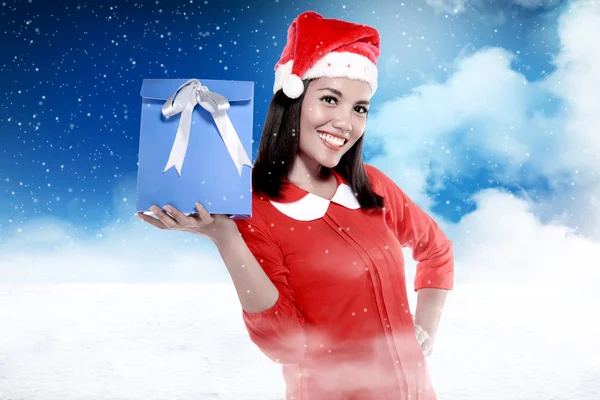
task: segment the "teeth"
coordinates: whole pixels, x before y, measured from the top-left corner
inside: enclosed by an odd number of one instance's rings
[[[331,135],[326,135],[319,133],[319,136],[324,140],[334,145],[341,147],[345,143],[345,139],[338,138],[334,137]]]

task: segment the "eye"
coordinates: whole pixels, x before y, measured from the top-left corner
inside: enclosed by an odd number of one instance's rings
[[[327,99],[331,99],[335,100],[336,104],[337,103],[338,99],[332,96],[324,96],[320,98],[320,100],[324,100],[328,103],[331,104],[333,104],[326,100]]]
[[[369,110],[366,107],[362,106],[357,106],[357,108],[360,108],[364,110],[365,111],[359,113],[363,114],[368,114]]]
[[[325,100],[328,104],[335,104],[328,101],[330,100],[334,100],[336,104],[338,102],[337,98],[332,96],[324,96],[320,98],[321,101]],[[361,114],[368,114],[369,111],[366,107],[362,106],[358,106],[354,109]],[[361,108],[364,111],[360,111]]]

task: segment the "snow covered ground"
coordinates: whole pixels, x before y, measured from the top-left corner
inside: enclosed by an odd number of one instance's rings
[[[248,339],[241,317],[241,309],[232,285],[132,285],[84,284],[44,285],[0,284],[0,399],[23,400],[74,399],[113,400],[138,399],[221,399],[268,400],[283,399],[284,387],[279,367],[263,355]],[[585,313],[598,303],[599,295],[590,292],[561,298],[561,291],[551,287],[543,288],[475,286],[457,285],[448,299],[435,352],[429,360],[429,368],[440,400],[535,400],[600,400],[600,351],[598,322]]]

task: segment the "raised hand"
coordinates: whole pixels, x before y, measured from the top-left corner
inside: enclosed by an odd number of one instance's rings
[[[196,202],[196,209],[198,213],[186,215],[173,207],[167,205],[162,209],[154,205],[149,209],[155,214],[157,218],[140,213],[136,214],[137,217],[150,224],[160,229],[175,230],[188,232],[200,235],[209,238],[214,242],[222,239],[230,235],[239,234],[236,223],[227,215],[223,214],[209,214],[204,207]]]

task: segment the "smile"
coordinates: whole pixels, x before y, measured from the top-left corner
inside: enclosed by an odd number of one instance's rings
[[[347,141],[346,139],[334,137],[334,136],[327,134],[318,133],[319,137],[323,140],[323,142],[330,147],[335,148],[341,148]]]

